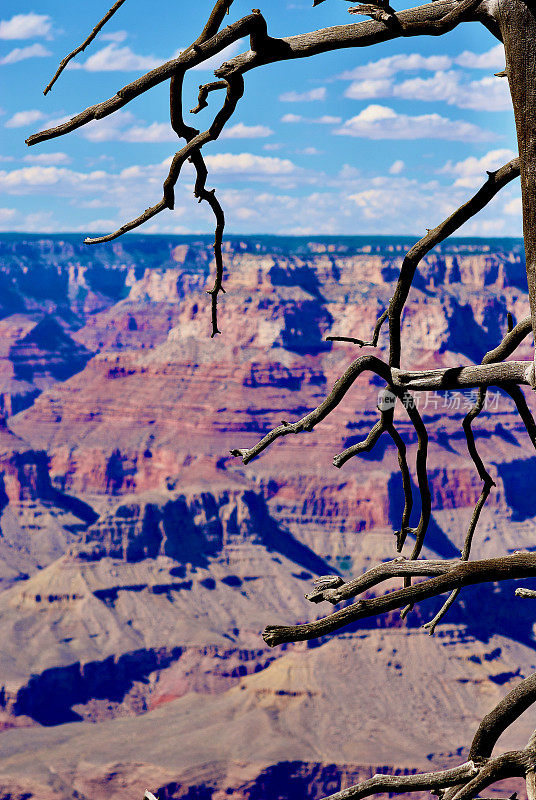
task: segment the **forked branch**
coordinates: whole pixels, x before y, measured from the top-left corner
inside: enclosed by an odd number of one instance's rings
[[[280,644],[313,639],[332,633],[352,623],[434,597],[457,588],[488,582],[508,580],[517,580],[536,577],[536,554],[521,553],[498,558],[469,562],[459,562],[446,572],[415,585],[403,588],[373,599],[363,599],[314,622],[293,626],[284,626],[270,625],[265,628],[263,637],[267,644],[272,647]]]

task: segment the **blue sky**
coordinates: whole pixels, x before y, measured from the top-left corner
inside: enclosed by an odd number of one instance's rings
[[[246,75],[246,92],[220,140],[204,148],[210,174],[207,186],[214,187],[225,209],[228,233],[335,234],[422,234],[467,199],[482,182],[487,169],[497,168],[515,155],[516,141],[506,79],[492,77],[505,66],[502,47],[483,26],[468,22],[442,38],[419,37],[269,66]],[[165,0],[151,4],[138,0],[127,0],[86,51],[78,56],[46,97],[41,93],[61,58],[84,39],[109,6],[93,0],[80,4],[23,0],[3,0],[0,21],[0,65],[1,77],[0,230],[109,232],[159,200],[171,155],[181,147],[169,126],[166,83],[153,89],[114,115],[61,138],[29,148],[23,142],[28,135],[112,95],[143,72],[172,57],[196,37],[212,4],[205,0],[194,4]],[[344,0],[327,0],[315,9],[301,0],[268,0],[260,5],[272,36],[284,36],[328,26],[356,22]],[[175,212],[165,211],[137,232],[184,233],[211,232],[211,214],[192,197],[193,175],[187,168],[180,177]],[[461,231],[466,235],[521,235],[520,190],[517,182],[503,191],[483,213]],[[198,84],[211,81],[215,63],[191,72],[185,94],[186,108],[195,107]],[[216,92],[209,99],[209,108],[192,119],[199,127],[207,127],[221,100]],[[229,21],[251,12],[251,4],[236,0]],[[233,52],[249,49],[245,40]]]

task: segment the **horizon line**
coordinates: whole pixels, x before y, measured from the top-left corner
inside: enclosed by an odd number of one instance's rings
[[[315,240],[358,239],[392,239],[397,240],[406,239],[417,242],[425,237],[409,234],[373,234],[369,233],[349,234],[303,234],[281,233],[231,233],[223,234],[223,239],[236,238],[282,238]],[[178,238],[199,237],[213,238],[214,233],[210,232],[175,233],[141,232],[128,232],[121,235],[118,239],[141,237],[150,238],[165,237],[169,238],[174,237]],[[34,231],[0,231],[0,236],[33,236],[37,237],[58,236],[85,236],[89,232],[71,231],[38,232]],[[503,240],[512,240],[524,242],[524,238],[521,234],[517,236],[507,235],[451,235],[437,244],[453,240],[480,240],[484,241]],[[99,235],[103,232],[91,231],[91,235]]]

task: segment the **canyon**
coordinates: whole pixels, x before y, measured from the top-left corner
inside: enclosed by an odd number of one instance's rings
[[[319,404],[354,357],[371,350],[325,339],[329,335],[369,338],[392,293],[409,240],[357,237],[325,238],[231,237],[224,243],[225,289],[218,306],[221,335],[210,339],[210,287],[214,255],[208,237],[129,236],[106,246],[84,247],[76,236],[4,234],[0,238],[0,405],[0,621],[5,640],[0,657],[0,797],[141,797],[146,786],[163,798],[259,800],[263,797],[321,797],[377,771],[411,771],[460,763],[480,718],[536,664],[532,603],[515,598],[512,584],[466,589],[432,638],[420,627],[440,608],[440,599],[421,604],[403,622],[396,613],[346,629],[336,638],[268,649],[259,634],[266,623],[307,621],[327,612],[303,599],[316,575],[338,574],[346,578],[396,554],[393,532],[399,527],[404,500],[395,449],[382,437],[374,450],[336,470],[332,456],[365,437],[376,420],[380,381],[362,375],[337,410],[311,433],[285,438],[245,467],[229,450],[250,446],[282,420],[292,422]],[[477,362],[503,338],[509,312],[518,320],[529,312],[521,241],[454,239],[435,249],[420,266],[404,317],[404,367],[435,367]],[[474,425],[478,449],[496,484],[482,515],[471,555],[476,558],[534,549],[536,510],[531,481],[536,455],[508,396],[490,391],[486,408]],[[424,555],[453,558],[458,555],[481,484],[467,450],[461,422],[475,397],[470,392],[419,396],[419,407],[430,431],[429,476],[434,510]],[[503,750],[523,745],[534,726],[526,713],[500,741]],[[416,436],[401,407],[396,416],[414,478]],[[532,342],[527,338],[514,357],[531,358]],[[380,334],[378,350],[385,353],[386,332]]]

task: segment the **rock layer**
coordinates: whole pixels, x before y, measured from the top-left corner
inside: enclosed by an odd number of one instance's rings
[[[0,354],[0,375],[11,381],[3,396],[8,425],[1,428],[0,617],[5,645],[0,660],[1,793],[14,797],[134,797],[148,785],[161,798],[256,800],[265,797],[321,796],[381,769],[408,771],[458,763],[480,716],[534,666],[532,611],[506,586],[466,590],[434,640],[417,630],[442,602],[423,604],[404,624],[396,613],[344,632],[334,640],[268,651],[259,635],[266,622],[295,623],[328,612],[303,600],[315,574],[354,574],[394,554],[394,536],[403,508],[395,449],[383,438],[372,453],[335,472],[332,455],[365,437],[377,417],[378,381],[362,377],[337,411],[311,434],[287,438],[246,467],[228,452],[249,445],[282,420],[293,421],[318,405],[360,349],[326,341],[327,334],[367,338],[392,294],[407,241],[234,239],[225,242],[226,294],[219,305],[223,336],[211,341],[206,287],[214,266],[209,241],[134,237],[88,251],[71,237],[4,237],[0,243],[5,262],[1,327],[7,344]],[[403,320],[406,367],[453,366],[478,360],[502,338],[508,310],[520,319],[528,309],[521,244],[456,241],[440,246],[422,263]],[[474,426],[479,450],[496,483],[475,536],[473,555],[483,557],[533,546],[536,515],[530,483],[534,458],[511,403],[490,393],[490,404]],[[434,510],[424,554],[457,557],[481,483],[466,450],[460,422],[475,398],[469,394],[418,398],[431,435],[429,475]],[[414,477],[415,435],[402,410],[396,415]],[[524,721],[503,746],[521,746],[529,732]],[[531,357],[528,339],[515,357]],[[385,355],[385,331],[378,350]]]

